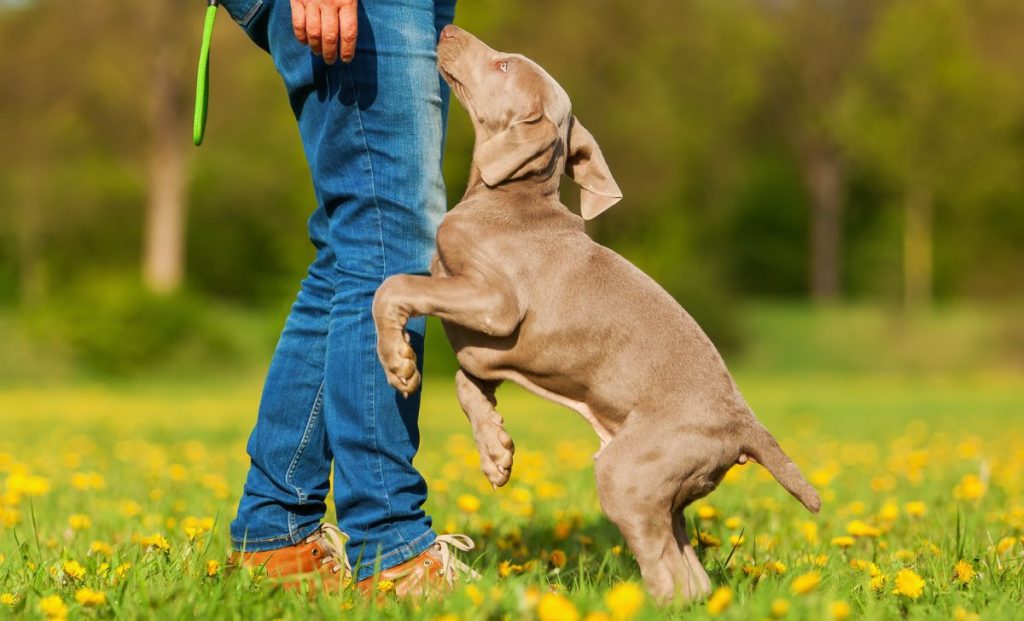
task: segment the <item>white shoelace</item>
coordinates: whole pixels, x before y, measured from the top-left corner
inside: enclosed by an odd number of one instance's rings
[[[449,586],[453,586],[459,573],[464,573],[474,580],[478,580],[481,576],[469,566],[455,557],[449,547],[450,546],[464,552],[474,549],[475,545],[471,538],[462,534],[443,534],[437,536],[433,545],[436,549],[442,565],[441,572],[444,576]]]
[[[343,568],[351,575],[351,570],[344,549],[345,542],[349,537],[335,525],[326,522],[305,540],[308,543],[321,542],[327,554],[320,560],[321,564],[333,563],[332,572],[337,573]]]

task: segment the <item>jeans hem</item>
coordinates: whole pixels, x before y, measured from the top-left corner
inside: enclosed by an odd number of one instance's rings
[[[308,527],[308,528],[296,531],[292,534],[255,539],[248,538],[240,540],[233,537],[231,539],[232,548],[237,551],[252,552],[263,552],[291,546],[300,543],[323,525],[318,521]]]
[[[436,535],[431,528],[419,535],[391,550],[382,554],[370,562],[362,561],[355,567],[355,580],[360,581],[373,576],[375,572],[375,567],[379,561],[380,568],[378,571],[382,572],[401,564],[415,557],[431,547],[436,539]]]

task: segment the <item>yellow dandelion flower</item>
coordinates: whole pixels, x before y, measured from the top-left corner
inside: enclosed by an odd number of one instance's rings
[[[457,499],[457,505],[460,510],[466,513],[475,513],[480,509],[481,505],[480,499],[470,494],[461,494]]]
[[[119,565],[115,570],[115,574],[117,578],[124,578],[132,567],[131,563],[126,562]]]
[[[731,530],[739,530],[743,525],[743,521],[740,517],[732,516],[727,518],[724,523],[726,527]]]
[[[62,562],[61,569],[64,575],[69,579],[75,581],[80,580],[85,577],[87,570],[79,562],[72,560],[67,560]]]
[[[885,588],[888,579],[885,574],[879,573],[878,575],[872,576],[869,583],[869,587],[873,592],[877,593],[881,593]]]
[[[498,568],[499,576],[504,578],[516,573],[522,573],[523,569],[523,566],[518,564],[514,564],[507,560],[505,560],[500,562]]]
[[[799,530],[807,542],[812,545],[818,544],[818,525],[812,521],[804,521],[799,524]]]
[[[104,592],[84,587],[77,590],[75,594],[76,601],[83,606],[90,607],[96,607],[104,605],[106,602],[106,597]]]
[[[475,606],[479,607],[484,603],[485,597],[480,588],[474,584],[470,584],[465,587],[464,592],[469,599],[473,604]]]
[[[553,593],[545,593],[540,599],[537,610],[538,619],[541,621],[577,621],[579,618],[579,614],[573,603],[562,595]]]
[[[898,519],[900,515],[900,509],[895,500],[889,500],[884,504],[879,513],[880,519],[886,522],[892,522]]]
[[[68,517],[68,525],[72,530],[77,531],[87,529],[92,525],[91,519],[89,516],[81,514],[74,514]]]
[[[876,527],[872,526],[861,520],[853,520],[847,524],[846,528],[849,535],[856,537],[862,537],[875,538],[881,536],[881,531]]]
[[[21,599],[19,595],[9,592],[5,592],[0,595],[0,604],[9,608],[12,608],[18,605]]]
[[[549,559],[552,565],[556,567],[561,568],[565,566],[567,561],[567,557],[565,552],[557,549],[551,552]]]
[[[836,474],[834,471],[825,469],[819,469],[811,472],[809,479],[812,484],[816,487],[827,487],[832,481]]]
[[[612,554],[617,556],[622,554],[622,546],[620,545],[616,545],[611,548],[611,550]]]
[[[170,543],[163,535],[159,534],[152,534],[154,535],[138,537],[138,542],[142,547],[146,548],[159,550],[166,553],[170,551]]]
[[[925,503],[920,501],[910,501],[903,506],[908,516],[915,518],[919,518],[923,516],[927,513],[927,507]]]
[[[68,612],[68,608],[59,595],[53,595],[42,598],[37,605],[41,613],[48,619],[63,619],[67,617]]]
[[[986,494],[987,488],[986,484],[976,474],[967,474],[962,478],[960,482],[954,489],[953,493],[955,498],[961,500],[975,501],[981,499]]]
[[[583,621],[612,621],[612,619],[607,613],[600,611],[592,611],[584,617]]]
[[[103,476],[94,472],[76,472],[71,475],[71,486],[80,491],[97,490],[102,490],[105,486],[105,480]]]
[[[735,547],[741,546],[746,540],[746,536],[736,535],[729,535],[729,541],[732,546]]]
[[[846,549],[851,547],[855,544],[855,539],[851,536],[838,536],[831,540],[831,544],[842,549]]]
[[[969,585],[975,576],[976,574],[974,568],[969,562],[960,559],[954,567],[954,576],[957,581],[964,585]]]
[[[697,514],[700,519],[705,520],[712,520],[716,518],[718,514],[717,510],[713,506],[707,505],[702,505],[697,508]]]
[[[954,621],[979,621],[980,617],[978,613],[971,612],[961,606],[957,606],[953,612],[953,617]]]
[[[211,530],[214,522],[213,518],[208,517],[200,518],[189,516],[182,520],[181,524],[183,531],[189,540],[193,542],[200,538]]]
[[[890,491],[896,487],[896,479],[889,475],[880,475],[872,478],[871,481],[871,490],[877,493]]]
[[[1001,555],[1005,554],[1011,550],[1015,546],[1016,540],[1012,537],[1002,537],[996,546],[996,550],[997,554]]]
[[[850,617],[851,611],[850,605],[844,601],[831,602],[830,609],[832,617],[835,621],[845,621]]]
[[[131,518],[138,516],[143,510],[142,506],[132,500],[124,500],[119,503],[118,508],[119,513],[124,517]]]
[[[625,582],[617,585],[607,592],[604,598],[606,604],[613,618],[617,621],[625,621],[634,617],[643,605],[645,597],[643,589],[635,583]]]
[[[96,555],[109,556],[113,555],[113,549],[111,545],[103,541],[95,540],[90,543],[89,550],[90,554]]]
[[[765,569],[768,571],[777,575],[781,575],[785,574],[789,570],[786,564],[782,562],[777,560],[765,562]]]
[[[220,562],[214,559],[211,559],[206,562],[205,569],[206,576],[211,577],[215,576],[220,570]]]
[[[723,586],[714,591],[707,603],[707,610],[711,616],[718,616],[728,608],[732,602],[733,596],[732,590],[728,586]]]
[[[791,591],[796,595],[805,595],[815,590],[821,582],[821,576],[819,572],[815,571],[811,571],[801,575],[796,578],[791,585]]]
[[[573,526],[572,522],[565,520],[561,520],[554,526],[553,533],[556,540],[564,540],[568,538],[572,531]]]
[[[898,572],[894,581],[895,587],[894,594],[904,596],[914,600],[920,598],[923,594],[926,583],[917,573],[910,569],[903,569]]]
[[[12,473],[5,480],[6,489],[8,493],[32,497],[36,497],[44,495],[50,491],[51,487],[49,480],[43,477],[35,475],[27,475],[23,473]]]
[[[0,507],[0,524],[5,528],[12,528],[18,524],[21,520],[21,515],[17,510],[9,507]]]
[[[797,559],[798,564],[803,565],[810,565],[818,567],[825,567],[828,563],[829,557],[824,554],[819,554],[815,555],[811,554],[805,554]]]
[[[710,533],[701,530],[698,535],[698,542],[700,546],[708,548],[716,548],[721,546],[721,540]]]
[[[770,614],[773,619],[780,619],[786,616],[790,609],[790,604],[788,600],[777,598],[772,601],[770,609]]]

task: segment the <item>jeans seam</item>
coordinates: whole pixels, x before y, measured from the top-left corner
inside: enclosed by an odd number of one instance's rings
[[[243,27],[248,25],[251,21],[255,15],[263,5],[263,0],[257,0],[252,6],[245,14],[240,21],[240,23]]]
[[[387,263],[383,233],[382,215],[376,189],[376,185],[370,149],[368,145],[361,113],[359,107],[355,106],[354,111],[358,126],[358,131],[361,138],[369,172],[369,178],[374,209],[377,219],[378,239],[380,246],[382,265],[381,280],[387,273]],[[372,414],[372,421],[374,450],[377,454],[377,462],[378,478],[380,482],[389,519],[394,514],[384,475],[383,458],[378,440],[379,427],[377,423],[376,393],[378,373],[375,369],[369,373],[370,385],[370,410]],[[356,86],[350,72],[346,71],[346,76],[354,93],[358,99]],[[403,535],[397,529],[391,528],[391,532],[397,534],[398,538],[403,544],[408,545]]]
[[[240,543],[246,543],[244,542],[252,543],[265,542],[283,540],[290,540],[292,536],[288,535],[282,535],[278,536],[256,539],[252,538],[246,538],[242,540],[233,539],[233,542]]]
[[[312,436],[312,430],[319,416],[319,412],[323,401],[324,380],[319,387],[304,430],[303,435],[290,463],[285,479],[286,483],[294,489],[297,497],[297,504],[304,505],[308,497],[301,488],[295,485],[293,481],[294,474],[298,467],[299,461]],[[288,511],[289,537],[294,538],[297,528],[295,512]]]

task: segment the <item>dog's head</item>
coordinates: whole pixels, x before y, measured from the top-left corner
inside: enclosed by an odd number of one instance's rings
[[[536,63],[520,55],[495,51],[464,30],[449,25],[442,31],[438,47],[438,66],[441,74],[470,115],[476,132],[474,163],[488,188],[524,179],[557,180],[563,172],[573,178],[581,187],[581,215],[586,219],[593,218],[620,200],[622,195],[593,137],[572,114],[569,97],[556,81]]]

